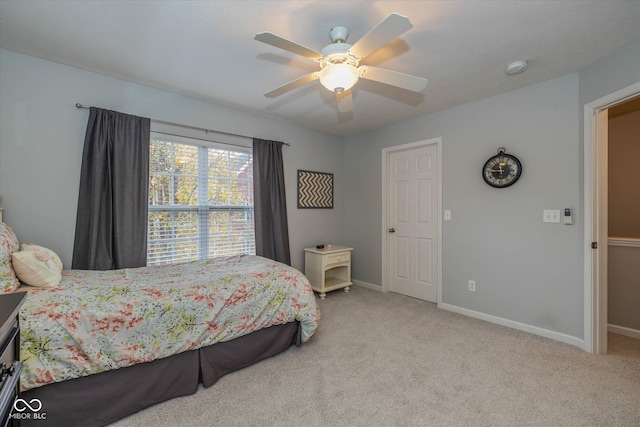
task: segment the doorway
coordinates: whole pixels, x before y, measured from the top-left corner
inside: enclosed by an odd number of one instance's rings
[[[584,110],[584,164],[585,214],[584,243],[585,285],[584,292],[585,298],[584,349],[592,353],[607,354],[608,315],[608,212],[608,109],[640,96],[640,82],[628,87],[585,105]]]
[[[383,292],[394,292],[436,303],[441,303],[441,191],[441,137],[383,149],[382,156],[383,193],[382,214],[382,258]]]

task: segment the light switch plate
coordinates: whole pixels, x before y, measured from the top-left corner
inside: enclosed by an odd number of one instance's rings
[[[561,210],[544,210],[543,213],[543,222],[548,223],[560,223],[560,218],[561,218],[560,214]]]
[[[444,220],[451,220],[451,210],[444,210]]]

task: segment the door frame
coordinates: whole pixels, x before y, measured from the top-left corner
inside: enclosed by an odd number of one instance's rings
[[[389,216],[388,209],[389,181],[388,183],[389,173],[388,175],[390,159],[392,153],[420,147],[435,145],[436,149],[436,160],[438,165],[437,178],[437,190],[436,205],[437,217],[436,236],[437,240],[436,249],[437,258],[436,267],[436,272],[437,306],[440,307],[442,303],[442,137],[428,139],[399,145],[382,149],[382,214],[381,231],[382,253],[382,291],[388,293],[390,288],[389,279],[389,253],[388,220]]]
[[[607,354],[607,298],[608,288],[607,284],[608,204],[607,196],[608,172],[608,137],[607,130],[608,108],[624,102],[640,95],[640,82],[629,86],[584,105],[584,213],[585,217],[584,236],[584,350],[596,354]],[[597,242],[598,250],[591,249],[592,242]]]

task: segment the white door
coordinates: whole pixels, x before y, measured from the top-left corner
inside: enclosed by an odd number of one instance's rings
[[[387,236],[388,252],[388,278],[390,291],[437,303],[438,291],[438,258],[439,254],[438,235],[438,165],[437,144],[431,144],[388,153],[387,172],[388,182],[387,186],[388,222]]]

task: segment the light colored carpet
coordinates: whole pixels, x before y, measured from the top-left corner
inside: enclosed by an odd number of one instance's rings
[[[196,394],[162,403],[115,423],[114,427],[143,426],[398,426],[640,426],[640,340],[617,336],[610,340],[610,355],[596,356],[562,343],[437,309],[433,304],[395,294],[385,294],[355,286],[349,294],[338,290],[328,294],[326,300],[320,301],[321,325],[309,343],[228,375],[210,388],[201,388]]]

